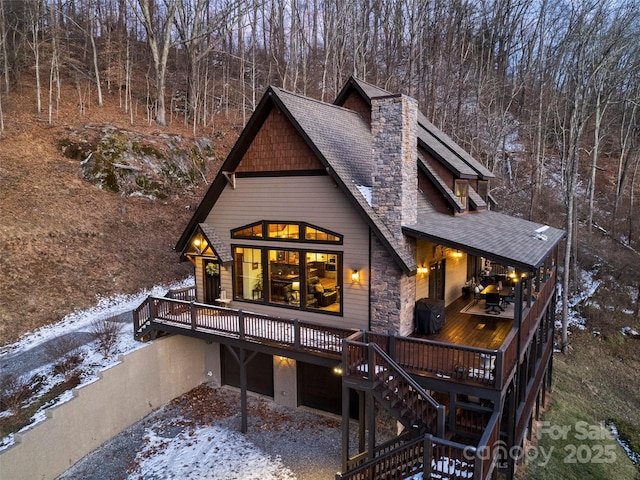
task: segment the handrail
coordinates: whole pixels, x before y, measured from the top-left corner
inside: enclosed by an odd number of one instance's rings
[[[343,350],[342,339],[349,339],[352,350],[357,349],[354,340],[363,340],[362,349],[368,343],[375,343],[402,369],[410,373],[415,372],[435,376],[443,380],[461,383],[472,383],[485,388],[502,389],[516,361],[514,332],[510,333],[501,350],[497,350],[445,343],[411,337],[402,337],[378,333],[331,327],[304,321],[269,316],[257,313],[163,297],[148,297],[134,312],[134,328],[138,338],[155,323],[157,326],[164,325],[216,335],[229,336],[258,343],[274,343],[296,351],[304,350],[311,352],[338,354]],[[342,368],[347,370],[349,361],[358,362],[364,351],[353,352],[353,359],[346,357]]]
[[[151,310],[150,305],[150,295],[136,308],[133,311],[133,320],[134,324],[133,327],[134,335],[140,334],[148,324],[151,324],[152,320]]]
[[[306,351],[334,355],[340,355],[342,339],[357,333],[355,330],[330,327],[294,319],[287,319],[222,307],[161,297],[149,297],[147,300],[154,313],[152,317],[154,322],[217,335],[236,338],[250,342],[264,344],[273,344],[279,347],[296,351]]]
[[[445,427],[445,407],[439,403],[432,397],[410,376],[375,343],[370,343],[369,348],[386,362],[394,374],[394,383],[399,383],[395,376],[396,375],[410,387],[404,389],[405,395],[412,391],[415,399],[419,399],[428,403],[433,408],[429,411],[418,411],[423,422],[429,425],[429,419],[422,416],[426,413],[428,415],[435,410],[436,418],[436,435],[443,438]],[[371,354],[369,357],[369,370],[374,376],[378,376],[375,371],[378,363]],[[409,404],[409,400],[405,397],[405,401]]]
[[[432,397],[410,376],[390,357],[375,343],[370,343],[368,348],[371,348],[387,362],[393,369],[395,374],[398,374],[405,382],[409,384],[412,389],[422,396],[435,408],[442,406]]]
[[[429,340],[410,337],[394,337],[394,359],[403,369],[411,371],[418,371],[431,374],[444,379],[455,381],[472,382],[495,388],[500,386],[496,384],[495,364],[499,354],[498,350],[451,344],[447,344]]]
[[[411,403],[407,397],[410,391],[414,397],[414,404],[418,403],[416,400],[426,401],[431,408],[427,408],[422,410],[415,409],[417,414],[419,414],[422,421],[429,424],[429,418],[424,418],[424,415],[431,416],[431,412],[435,410],[436,422],[436,430],[435,434],[439,437],[444,437],[445,407],[441,405],[430,395],[399,365],[389,356],[375,343],[370,343],[369,348],[386,362],[388,367],[393,371],[394,376],[393,378],[394,384],[398,384],[400,379],[409,387],[403,388],[405,400],[407,404]],[[369,355],[369,371],[376,372],[379,361],[375,359],[375,355]]]
[[[431,474],[452,474],[459,469],[459,464],[466,463],[466,471],[470,473],[475,471],[477,467],[476,448],[426,434],[404,444],[400,447],[369,460],[354,468],[345,472],[336,474],[336,480],[365,480],[381,478],[391,478],[404,479],[422,472],[424,478],[445,478],[441,476],[435,476]],[[471,457],[467,452],[475,454]]]
[[[500,412],[494,412],[490,418],[486,428],[479,442],[475,452],[476,459],[475,466],[474,478],[480,479],[488,479],[493,471],[497,462],[498,448],[500,446],[499,439]]]
[[[166,298],[170,298],[172,299],[190,301],[195,299],[196,289],[195,285],[188,286],[176,289],[170,289],[165,296]]]

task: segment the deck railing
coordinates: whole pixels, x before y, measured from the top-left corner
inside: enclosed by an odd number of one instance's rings
[[[336,480],[375,480],[383,478],[396,479],[405,479],[421,473],[423,479],[434,478],[463,479],[485,480],[490,477],[491,471],[484,470],[484,461],[478,458],[478,448],[428,435],[417,438],[361,464],[357,467],[336,476]]]
[[[385,389],[393,396],[403,399],[402,406],[415,414],[421,423],[432,432],[440,436],[444,436],[445,424],[445,407],[436,401],[384,351],[382,347],[375,342],[367,343],[355,340],[359,337],[366,337],[365,333],[361,335],[355,335],[344,340],[343,359],[344,366],[343,375],[346,379],[383,384]]]
[[[525,345],[533,330],[537,329],[539,317],[541,317],[549,303],[553,295],[555,287],[555,277],[552,276],[545,281],[535,301],[533,301],[529,307],[523,309],[523,316],[520,328],[520,339],[521,345]]]
[[[256,313],[168,298],[150,297],[134,311],[134,328],[137,336],[141,336],[153,323],[235,338],[256,343],[262,343],[300,351],[327,353],[337,357],[342,351],[342,340],[353,334],[354,330],[325,326],[298,320],[278,318]],[[360,331],[358,340],[367,343],[375,343],[401,367],[411,373],[425,374],[445,380],[463,383],[473,383],[485,388],[503,389],[517,362],[517,338],[527,339],[533,329],[537,328],[539,320],[553,293],[554,281],[546,281],[536,301],[524,311],[521,330],[513,329],[498,350],[443,343],[426,339],[388,335]],[[346,362],[359,362],[365,351],[358,352],[352,348]],[[191,297],[190,289],[184,289],[178,294]]]
[[[456,381],[477,383],[483,386],[488,386],[498,388],[502,387],[502,379],[506,377],[505,369],[515,363],[515,352],[508,362],[504,361],[504,351],[449,344],[418,338],[387,335],[368,332],[363,332],[356,338],[350,338],[365,343],[373,343],[377,345],[397,363],[403,369],[412,373],[429,374],[439,378]],[[366,346],[358,348],[350,346],[346,361],[348,368],[361,362],[362,357],[366,358]],[[512,332],[510,336],[516,334]]]
[[[170,289],[164,297],[175,299],[177,300],[190,301],[194,300],[196,295],[196,288],[194,284],[189,286],[177,289]]]
[[[134,311],[134,326],[137,337],[141,335],[152,323],[234,338],[255,343],[271,345],[290,350],[311,352],[339,357],[342,351],[342,340],[353,334],[355,330],[324,326],[298,320],[285,319],[234,309],[159,297],[148,297],[146,301]]]
[[[494,412],[491,417],[479,442],[475,452],[476,456],[474,479],[488,479],[493,472],[499,459],[499,454],[503,452],[503,445],[500,440],[500,412]]]

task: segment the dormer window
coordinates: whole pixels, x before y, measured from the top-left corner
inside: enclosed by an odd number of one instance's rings
[[[489,200],[489,182],[486,180],[479,180],[478,183],[477,188],[477,192],[482,199],[486,202],[490,201]]]
[[[468,190],[469,186],[467,181],[456,180],[454,189],[455,195],[466,210],[468,207]]]

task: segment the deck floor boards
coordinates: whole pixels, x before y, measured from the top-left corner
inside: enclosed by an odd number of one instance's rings
[[[460,311],[473,300],[460,298],[450,304],[446,309],[444,326],[437,332],[430,335],[416,334],[415,337],[442,342],[496,350],[500,348],[513,327],[513,319],[498,318],[490,315],[473,315],[464,313]]]

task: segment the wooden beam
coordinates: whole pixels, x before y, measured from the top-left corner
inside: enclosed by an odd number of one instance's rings
[[[231,185],[232,189],[236,189],[236,176],[235,172],[231,172],[223,171],[222,173],[225,178],[230,185]]]

